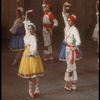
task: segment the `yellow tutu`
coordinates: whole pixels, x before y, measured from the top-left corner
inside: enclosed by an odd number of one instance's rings
[[[19,70],[18,74],[20,77],[27,78],[33,78],[37,76],[43,76],[44,74],[44,70],[42,62],[40,57],[37,51],[35,55],[36,56],[28,56],[27,52],[29,51],[30,47],[31,46],[27,46],[25,49],[25,51],[23,53],[21,61],[19,68]]]

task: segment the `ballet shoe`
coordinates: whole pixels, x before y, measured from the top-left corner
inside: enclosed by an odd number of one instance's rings
[[[32,94],[36,95],[40,94],[40,90],[34,90],[36,91]]]
[[[34,98],[34,93],[33,95],[32,91],[29,91],[29,96],[32,98]]]

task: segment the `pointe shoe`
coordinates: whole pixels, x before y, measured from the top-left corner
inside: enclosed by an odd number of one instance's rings
[[[40,94],[40,90],[38,89],[39,90],[35,90],[34,95],[36,95]]]
[[[34,98],[34,93],[33,95],[32,91],[29,91],[29,96],[32,98]]]
[[[17,64],[17,60],[13,60],[15,61],[11,64],[14,66]]]

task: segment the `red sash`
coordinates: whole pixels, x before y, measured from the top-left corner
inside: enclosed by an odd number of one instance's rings
[[[47,28],[51,28],[52,27],[51,24],[43,24],[43,26]]]
[[[75,52],[79,59],[81,56],[81,55],[79,51],[78,50],[77,48],[75,51]],[[74,51],[72,51],[72,55],[71,64],[75,63],[74,62]],[[76,46],[71,46],[67,44],[66,45],[66,46],[70,47],[74,47]]]

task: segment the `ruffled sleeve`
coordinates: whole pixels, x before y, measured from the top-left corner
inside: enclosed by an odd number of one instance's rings
[[[15,34],[17,28],[22,26],[23,24],[23,20],[21,18],[17,18],[19,19],[16,19],[14,23],[12,28],[10,30],[11,33],[14,34]]]
[[[24,23],[24,27],[27,35],[28,31],[28,26],[30,22],[29,20],[27,21],[22,22]]]
[[[37,40],[35,36],[32,36],[30,40],[30,51],[28,51],[32,53],[30,54],[32,55],[36,54],[37,50]]]

